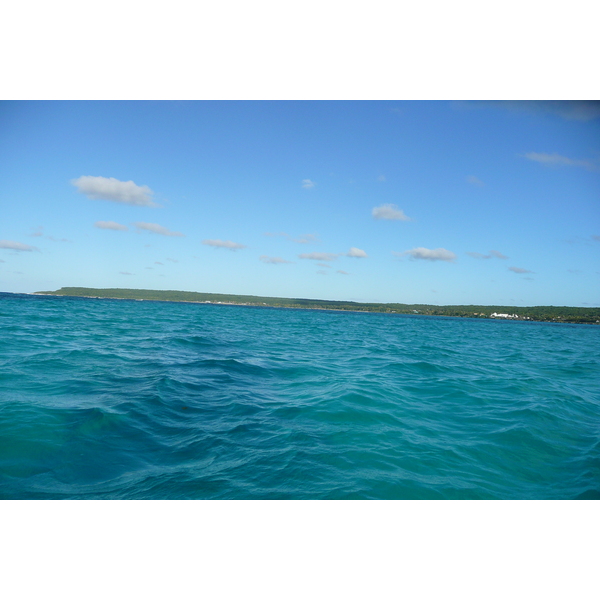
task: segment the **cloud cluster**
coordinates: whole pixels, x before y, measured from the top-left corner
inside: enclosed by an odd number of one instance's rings
[[[328,253],[312,252],[314,253],[306,253],[298,255],[298,258],[311,260],[322,261],[326,262],[336,260],[337,256],[336,254]]]
[[[299,254],[297,258],[326,262],[337,260],[338,256],[345,256],[355,258],[367,258],[368,256],[364,250],[358,248],[353,247],[346,253],[340,254],[317,252]],[[318,266],[330,268],[330,265],[322,264]]]
[[[356,258],[365,258],[369,255],[363,250],[353,247],[352,246],[347,254],[346,252],[346,256]]]
[[[279,257],[270,257],[265,255],[261,255],[260,258],[261,261],[267,264],[292,264],[292,261],[285,260]]]
[[[105,200],[137,206],[155,207],[159,206],[153,202],[151,198],[154,192],[147,186],[138,186],[132,181],[121,181],[115,178],[111,178],[90,176],[82,176],[76,179],[70,181],[78,190],[89,198],[95,200]]]
[[[525,111],[535,113],[547,113],[554,114],[568,120],[589,121],[600,117],[600,101],[499,101],[508,109]]]
[[[307,234],[294,238],[290,235],[284,232],[274,233],[267,232],[263,235],[270,237],[284,237],[289,240],[296,243],[301,244],[317,243],[321,241],[317,235],[313,234]]]
[[[44,227],[42,226],[38,226],[33,232],[33,233],[28,234],[29,236],[34,237],[44,237],[54,242],[69,242],[72,241],[65,238],[58,239],[50,235],[44,235],[44,231],[43,233]]]
[[[474,258],[481,259],[489,259],[493,258],[504,259],[508,259],[508,257],[499,252],[494,250],[490,250],[489,254],[485,255],[477,252],[466,252],[466,254]]]
[[[409,255],[412,260],[444,261],[452,262],[456,259],[456,255],[452,252],[443,248],[429,249],[423,247],[419,247],[400,253],[393,253],[399,256]]]
[[[485,185],[481,180],[476,177],[472,175],[471,175],[466,178],[467,182],[471,184],[476,186],[481,187]]]
[[[160,225],[153,223],[137,222],[133,224],[139,229],[148,231],[152,233],[167,236],[182,237],[186,237],[183,233],[171,231],[164,227]]]
[[[524,155],[527,159],[546,165],[567,166],[579,166],[594,171],[599,169],[599,165],[590,161],[573,159],[555,153],[551,154],[543,153],[530,152]]]
[[[307,234],[300,236],[297,238],[290,238],[293,242],[301,244],[315,243],[321,241],[317,235],[311,234]]]
[[[0,240],[0,249],[6,249],[18,251],[39,251],[39,248],[32,246],[13,241],[7,240]]]
[[[315,187],[316,183],[312,181],[309,179],[303,179],[302,182],[302,187],[305,189],[309,189]]]
[[[483,108],[487,106],[493,106],[513,111],[522,112],[527,112],[533,114],[553,114],[561,117],[567,120],[588,121],[600,118],[600,101],[595,100],[575,101],[570,100],[562,101],[516,101],[464,101],[455,103],[457,107],[470,108]]]
[[[372,212],[372,216],[376,219],[385,220],[395,220],[408,221],[412,219],[405,215],[403,211],[399,209],[395,204],[383,204],[383,205],[373,208]]]
[[[114,230],[119,231],[126,231],[129,229],[126,226],[113,221],[98,221],[93,225],[96,227],[102,229]]]
[[[225,248],[234,251],[240,249],[246,248],[247,246],[231,241],[215,240],[206,239],[202,241],[202,244],[210,246],[217,248]]]

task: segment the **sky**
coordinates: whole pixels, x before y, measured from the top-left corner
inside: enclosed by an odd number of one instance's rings
[[[331,101],[0,101],[0,291],[30,293],[68,286],[137,288],[373,302],[444,304],[600,306],[600,103],[567,101]]]

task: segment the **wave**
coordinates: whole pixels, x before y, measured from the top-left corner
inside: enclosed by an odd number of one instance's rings
[[[599,328],[453,319],[420,319],[391,315],[286,310],[94,300],[1,296],[3,340],[0,353],[0,498],[19,498],[374,499],[597,499],[600,495],[600,356],[589,349],[599,347]]]

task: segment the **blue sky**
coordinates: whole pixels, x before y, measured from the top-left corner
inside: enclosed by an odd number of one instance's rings
[[[364,301],[441,304],[600,305],[600,104],[589,102],[322,101],[146,101],[82,102],[3,101],[0,110],[0,290],[12,292],[51,290],[64,286],[143,288]]]

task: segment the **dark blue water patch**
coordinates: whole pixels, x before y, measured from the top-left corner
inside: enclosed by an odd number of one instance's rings
[[[330,499],[598,499],[600,487],[600,330],[595,327],[486,321],[470,319],[278,309],[0,294],[0,498]]]

